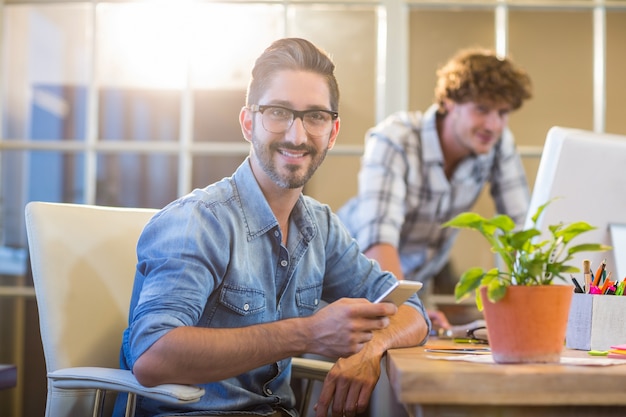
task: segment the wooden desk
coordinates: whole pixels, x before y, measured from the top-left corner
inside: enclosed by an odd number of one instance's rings
[[[392,388],[398,400],[405,405],[411,417],[463,417],[576,416],[626,417],[626,365],[604,366],[569,366],[557,364],[534,364],[516,365],[486,364],[432,359],[427,357],[433,355],[447,355],[424,352],[424,347],[389,350],[387,356],[387,370]],[[566,350],[564,356],[589,357],[586,351]]]
[[[15,387],[17,383],[17,370],[15,365],[0,364],[0,389],[5,389]]]

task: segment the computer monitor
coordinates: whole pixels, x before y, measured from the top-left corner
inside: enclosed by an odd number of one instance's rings
[[[539,206],[553,198],[559,197],[546,208],[538,223],[543,235],[548,236],[548,226],[562,222],[585,221],[598,228],[582,234],[573,240],[574,244],[585,243],[601,243],[613,246],[613,250],[605,252],[584,252],[577,254],[570,264],[582,269],[582,261],[587,258],[592,262],[591,269],[595,271],[603,259],[607,259],[607,271],[613,271],[612,278],[622,280],[626,277],[626,251],[623,234],[626,227],[626,136],[593,132],[556,126],[549,130],[541,157],[526,222],[526,228],[532,225],[531,217]],[[611,228],[614,228],[614,239],[611,234]],[[582,272],[576,275],[582,280]]]

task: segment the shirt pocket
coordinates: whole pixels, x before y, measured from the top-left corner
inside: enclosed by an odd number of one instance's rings
[[[296,292],[296,302],[297,306],[300,316],[307,316],[312,314],[320,305],[322,284],[320,283],[314,285],[303,287],[298,288]]]
[[[219,300],[220,305],[228,311],[243,320],[247,324],[251,324],[261,322],[266,308],[266,300],[265,293],[258,289],[235,287],[224,286],[221,292]]]

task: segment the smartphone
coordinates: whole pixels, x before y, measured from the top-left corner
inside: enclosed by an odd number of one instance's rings
[[[373,303],[386,302],[390,302],[398,306],[402,304],[412,295],[421,289],[423,285],[421,282],[405,280],[399,280],[375,301]]]

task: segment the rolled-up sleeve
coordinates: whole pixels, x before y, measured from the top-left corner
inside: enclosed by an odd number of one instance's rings
[[[216,223],[206,211],[199,209],[197,205],[190,202],[173,206],[158,214],[146,227],[138,243],[137,250],[138,260],[128,328],[124,336],[126,362],[131,369],[135,361],[151,346],[168,332],[177,327],[196,325],[202,315],[209,295],[215,287],[217,281],[214,277],[222,275],[223,264],[227,262],[228,254],[217,244],[210,243],[225,241],[219,235],[220,227],[212,227],[209,235],[202,225]],[[213,236],[213,240],[207,240],[206,235]],[[212,260],[221,260],[218,265]],[[214,256],[206,256],[202,254],[214,254]]]

